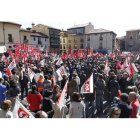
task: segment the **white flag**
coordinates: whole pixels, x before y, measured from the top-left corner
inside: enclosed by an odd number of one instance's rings
[[[93,73],[86,81],[82,86],[81,89],[81,93],[93,93]]]
[[[16,63],[14,58],[13,60],[9,65],[8,67],[10,71],[11,70],[14,69],[16,67]]]
[[[14,118],[34,118],[34,117],[22,104],[17,100],[16,99],[14,110],[13,109],[13,114]]]
[[[62,79],[63,75],[67,75],[66,71],[64,67],[65,66],[61,66],[56,72],[58,75],[58,79],[60,82],[63,78]]]
[[[63,62],[61,58],[61,56],[56,63],[56,65],[61,65]]]

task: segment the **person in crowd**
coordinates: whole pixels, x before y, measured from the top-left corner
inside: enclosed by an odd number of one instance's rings
[[[46,114],[45,112],[40,110],[39,112],[38,110],[37,114],[36,112],[34,116],[36,117],[34,118],[48,118],[47,112]]]
[[[26,72],[24,70],[23,73],[20,75],[19,80],[21,91],[21,100],[23,100],[24,96],[24,91],[25,93],[27,98],[28,92],[28,85],[30,80]]]
[[[109,118],[119,118],[121,113],[121,109],[120,109],[117,107],[112,107],[109,112],[108,117]]]
[[[56,96],[60,94],[61,96],[61,90],[59,85],[54,85],[53,91],[53,95],[52,99],[55,103],[56,101]]]
[[[63,78],[61,81],[61,85],[60,83],[61,86],[61,89],[62,91],[68,79],[66,75],[63,75],[62,79]]]
[[[13,113],[10,111],[12,103],[10,100],[5,100],[4,102],[3,100],[2,106],[0,110],[0,118],[13,118]]]
[[[5,85],[3,85],[4,79],[2,78],[0,78],[0,108],[2,104],[2,103],[6,98],[6,93],[7,89]]]
[[[112,80],[110,80],[109,85],[109,89],[110,97],[109,104],[110,106],[113,101],[114,97],[118,97],[118,92],[120,88],[118,81],[116,79],[116,75],[113,75],[112,78]]]
[[[49,79],[48,75],[45,75],[44,78],[45,78],[44,83],[44,90],[52,90],[52,81],[50,80]]]
[[[95,90],[96,96],[95,94],[96,98],[95,99],[97,112],[97,116],[100,117],[103,113],[103,98],[105,86],[105,81],[103,80],[103,76],[104,75],[100,74],[97,79],[95,83],[95,85],[96,89],[95,87],[96,92]]]
[[[12,74],[12,78],[15,82],[18,87],[19,85],[19,77],[15,69],[14,71],[13,69]]]
[[[42,95],[43,94],[44,88],[44,78],[43,74],[40,74],[39,78],[37,82],[37,87],[38,93],[39,91]]]
[[[32,91],[30,92],[29,93],[27,97],[28,105],[29,103],[29,108],[31,111],[36,113],[37,111],[41,110],[41,106],[43,98],[43,97],[37,90],[37,89],[36,85],[33,85],[32,87]]]
[[[79,93],[78,92],[74,92],[72,96],[72,102],[70,103],[69,114],[68,112],[69,118],[84,118],[85,116],[85,107],[84,102],[83,102],[81,97]]]
[[[137,118],[137,112],[140,105],[140,104],[137,98],[137,94],[134,92],[130,92],[129,94],[129,98],[130,104],[132,108],[132,112],[131,113],[130,118]]]
[[[56,95],[56,102],[55,102],[52,100],[51,100],[53,104],[53,108],[54,112],[53,118],[66,118],[66,113],[67,115],[68,110],[66,106],[67,105],[60,106],[59,101],[59,100],[61,96],[60,92],[59,94]]]
[[[42,108],[40,108],[48,114],[48,118],[52,118],[54,114],[53,106],[52,101],[53,92],[51,91],[45,90],[44,93],[44,97],[42,103]]]
[[[8,75],[4,75],[3,79],[4,78],[3,86],[4,85],[5,85],[7,90],[9,90],[10,86],[9,76]]]
[[[66,95],[70,96],[70,100],[71,99],[73,92],[77,92],[78,90],[78,85],[77,80],[79,79],[76,79],[76,75],[74,75],[72,79],[68,84],[68,94]]]
[[[130,105],[129,107],[128,94],[124,93],[122,93],[121,97],[120,95],[120,100],[121,100],[119,104],[118,105],[118,106],[121,110],[120,118],[130,118],[132,110],[132,108]]]
[[[20,89],[19,88],[14,80],[11,80],[10,85],[9,91],[8,89],[6,96],[7,96],[7,99],[11,100],[12,103],[11,110],[13,110],[15,105],[15,102],[18,97],[20,93]]]

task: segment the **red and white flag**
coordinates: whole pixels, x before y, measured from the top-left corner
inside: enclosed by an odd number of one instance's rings
[[[134,77],[135,73],[138,72],[138,71],[134,63],[133,63],[129,65],[125,70],[128,72],[129,76],[127,80],[129,81],[130,80]]]
[[[63,78],[62,79],[63,75],[67,75],[66,71],[64,67],[65,66],[61,66],[56,72],[58,75],[58,79],[60,82]]]
[[[65,96],[66,98],[67,93],[67,89],[68,81],[67,81],[64,87],[60,97],[59,96],[58,105],[60,107],[60,111],[62,108],[66,103]]]
[[[93,72],[92,74],[86,81],[82,86],[81,89],[81,93],[93,93]]]
[[[61,56],[56,63],[56,65],[61,65],[63,62],[61,58]]]
[[[14,109],[12,113],[13,113],[14,118],[34,118],[34,117],[22,104],[17,100],[16,100]]]

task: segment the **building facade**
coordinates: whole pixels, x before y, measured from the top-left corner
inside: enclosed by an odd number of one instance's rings
[[[103,29],[94,29],[92,30],[86,34],[86,48],[92,49],[94,51],[98,51],[113,52],[115,48],[116,44],[115,46],[116,34],[112,31],[111,31]]]
[[[42,33],[48,36],[49,38],[49,48],[51,52],[59,52],[60,50],[60,30],[46,25],[40,24],[37,25],[33,24],[32,25],[32,30],[38,32]]]
[[[34,31],[33,31],[29,28],[25,29],[21,29],[20,32],[20,37],[21,43],[24,43],[29,44],[37,48],[38,48],[43,51],[44,50],[49,47],[49,41],[48,36],[42,33],[41,33]]]
[[[125,51],[130,51],[135,52],[140,51],[140,29],[136,30],[132,30],[126,31],[125,42]]]
[[[60,33],[60,53],[67,52],[68,50],[68,32],[67,31],[63,31],[63,29]]]
[[[94,29],[94,26],[89,22],[88,24],[76,25],[72,27],[67,29],[68,33],[68,48],[77,49],[82,49],[86,48],[86,44],[85,35],[86,34],[90,31]]]
[[[1,47],[3,45],[7,47],[8,48],[13,48],[15,43],[20,43],[20,37],[19,33],[21,25],[17,23],[11,22],[5,22],[1,21],[0,24],[0,43]]]

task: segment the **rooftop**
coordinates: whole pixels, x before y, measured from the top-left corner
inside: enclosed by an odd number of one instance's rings
[[[80,28],[84,27],[92,23],[89,23],[91,22],[84,24],[75,25],[72,27],[67,29],[70,30],[68,29]]]
[[[61,30],[47,25],[42,24],[38,24],[33,26],[39,26],[39,25],[48,27],[48,29],[51,28],[49,29]]]
[[[140,29],[132,29],[130,30],[125,31],[127,32],[131,32],[136,31],[140,31]]]
[[[11,24],[21,26],[23,25],[13,22],[5,21],[0,21],[0,23]]]
[[[104,33],[108,33],[112,32],[115,33],[112,31],[108,30],[100,28],[101,29],[94,29],[88,32],[87,34],[91,34]]]
[[[41,37],[48,38],[48,36],[42,33],[34,31],[35,30],[31,30],[23,29],[23,28],[19,30],[21,31],[27,32],[31,33],[31,36],[36,36]]]

